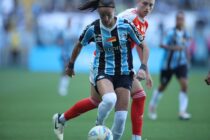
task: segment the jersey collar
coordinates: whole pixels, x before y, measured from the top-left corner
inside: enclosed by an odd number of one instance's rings
[[[117,25],[118,19],[116,16],[115,18],[117,18],[117,19],[114,25],[112,26],[114,27],[108,28],[105,26],[103,24],[100,19],[100,26],[104,29],[108,31],[112,31]]]

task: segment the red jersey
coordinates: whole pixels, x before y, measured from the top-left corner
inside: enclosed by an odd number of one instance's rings
[[[140,18],[137,13],[137,9],[135,8],[130,8],[132,9],[128,9],[118,15],[118,17],[122,17],[130,21],[130,22],[134,22],[133,23],[137,28],[139,32],[142,36],[145,36],[147,28],[148,28],[148,22],[145,20]],[[133,42],[131,46],[133,48],[135,47],[135,43]]]

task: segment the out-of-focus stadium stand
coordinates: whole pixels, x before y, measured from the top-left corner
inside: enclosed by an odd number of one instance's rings
[[[46,1],[38,0],[0,0],[0,67],[23,67],[33,71],[61,71],[60,59],[61,49],[57,40],[61,32],[67,29],[66,28],[68,19],[71,19],[71,36],[78,38],[83,29],[91,22],[99,16],[94,12],[82,12],[77,9],[80,3],[85,2],[85,0],[44,0]],[[152,72],[158,72],[160,65],[162,50],[158,48],[163,35],[166,30],[174,26],[175,14],[178,10],[184,10],[186,13],[186,26],[192,36],[192,42],[190,46],[192,57],[192,62],[193,66],[199,65],[202,67],[209,65],[210,51],[210,9],[210,1],[206,0],[162,0],[156,2],[155,8],[151,15],[147,18],[150,24],[147,34],[146,41],[151,50],[151,56],[149,62]],[[91,61],[92,53],[94,49],[94,45],[89,46],[84,48],[80,57],[87,58],[85,62],[79,58],[76,67],[80,72],[87,72],[89,67],[89,62]],[[116,0],[116,12],[118,13],[128,8],[135,7],[135,0]],[[135,52],[134,53],[134,60],[135,66],[139,67],[139,62]],[[71,47],[75,43],[72,40]]]

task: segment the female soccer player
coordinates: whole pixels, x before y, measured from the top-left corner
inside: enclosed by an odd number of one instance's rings
[[[87,45],[88,43],[92,41],[96,43],[96,55],[94,59],[93,67],[94,73],[94,83],[98,92],[102,96],[102,100],[98,107],[98,114],[96,124],[99,125],[103,125],[105,120],[110,112],[114,106],[116,101],[116,109],[113,128],[113,135],[115,140],[119,140],[122,135],[124,130],[125,122],[127,115],[127,111],[130,93],[130,89],[132,85],[133,75],[133,69],[131,48],[130,43],[131,45],[130,39],[134,41],[139,47],[142,42],[143,38],[138,32],[135,26],[126,19],[114,17],[114,9],[115,5],[113,0],[99,0],[94,1],[92,0],[84,4],[80,9],[84,10],[92,8],[94,10],[98,9],[98,12],[100,16],[100,20],[97,20],[87,27],[83,33],[80,37],[79,41],[76,45],[69,63],[66,73],[71,77],[74,75],[74,63],[81,50],[83,46]],[[55,114],[53,118],[54,119],[55,127],[54,131],[58,138],[59,139],[63,139],[63,134],[64,124],[67,118],[65,113],[61,115]],[[148,54],[145,52],[146,48],[142,48],[143,54],[142,64],[138,73],[138,78],[143,79],[145,78],[145,74]]]
[[[162,93],[165,90],[173,75],[177,75],[176,76],[180,85],[181,90],[179,94],[179,118],[182,120],[187,120],[191,118],[191,114],[187,113],[188,99],[187,91],[188,83],[188,77],[187,79],[188,71],[189,55],[188,50],[189,40],[190,38],[185,28],[185,17],[184,13],[181,11],[177,13],[176,18],[176,27],[170,30],[166,35],[163,40],[163,42],[161,46],[164,50],[164,54],[163,63],[160,76],[160,83],[161,81],[159,88],[153,92],[153,95],[150,102],[149,109],[149,117],[154,121],[157,117],[156,110],[159,100],[161,99]]]
[[[132,129],[132,140],[141,140],[142,132],[143,118],[144,106],[146,95],[143,89],[143,88],[137,79],[133,81],[131,93],[133,99],[131,109]],[[132,22],[133,22],[136,27],[138,27],[138,31],[144,36],[145,36],[146,29],[148,28],[148,22],[144,19],[152,10],[154,6],[155,0],[139,0],[137,4],[137,8],[135,8],[129,9],[119,15],[121,17],[128,19]],[[91,96],[88,98],[83,99],[79,101],[72,107],[64,113],[65,120],[69,120],[74,118],[84,113],[93,109],[97,108],[100,101],[101,100],[93,85],[94,84],[94,80],[93,71],[91,67],[90,77],[91,89]],[[152,85],[152,80],[147,70],[146,76],[147,84],[147,85],[150,89]],[[142,49],[137,49],[140,47],[136,47],[138,53],[140,57],[141,60],[142,58]],[[132,47],[134,47],[134,43],[132,43]],[[144,43],[141,45],[145,45]]]

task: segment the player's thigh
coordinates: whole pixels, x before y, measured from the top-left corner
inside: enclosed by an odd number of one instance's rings
[[[188,82],[188,70],[187,65],[183,65],[179,67],[175,70],[175,72],[176,76],[181,86],[181,87],[186,88],[187,88]]]
[[[120,87],[115,90],[117,96],[117,100],[115,108],[116,111],[127,110],[128,110],[129,103],[130,97],[130,90],[122,87]]]
[[[122,75],[120,76],[115,76],[114,79],[114,85],[115,91],[117,95],[116,111],[125,110],[129,109],[128,108],[128,106],[130,98],[130,92],[132,85],[133,80],[133,76],[131,75]]]
[[[173,75],[173,71],[171,70],[161,70],[160,79],[161,86],[165,88],[167,86],[171,79]]]
[[[143,87],[141,83],[138,79],[134,78],[133,83],[132,81],[131,95],[132,96],[137,92],[144,89],[143,88]]]
[[[92,94],[90,96],[94,99],[98,101],[101,101],[101,96],[100,95],[96,90],[93,84],[91,82],[90,86],[90,90],[91,90],[90,94]]]
[[[105,78],[106,79],[102,79],[97,81],[96,82],[97,89],[100,95],[103,96],[105,94],[109,93],[113,93],[114,92],[114,88],[113,84],[110,80]]]

